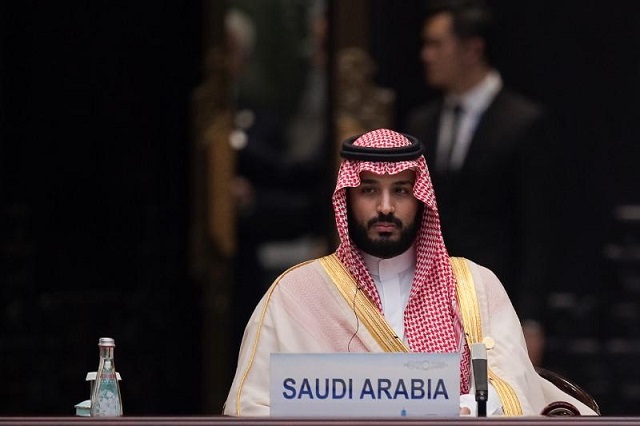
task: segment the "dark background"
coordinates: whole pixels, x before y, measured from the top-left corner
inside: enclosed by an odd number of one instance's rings
[[[63,1],[2,1],[0,185],[2,200],[0,215],[0,240],[2,250],[0,316],[0,394],[2,414],[73,414],[75,404],[90,397],[85,374],[98,368],[98,337],[114,337],[116,366],[123,377],[124,413],[193,413],[201,410],[198,290],[187,276],[189,101],[193,87],[200,81],[200,10],[197,2]]]
[[[193,89],[200,83],[202,9],[200,1],[68,1],[4,0],[0,2],[0,368],[0,414],[71,414],[74,404],[89,397],[84,375],[98,366],[97,338],[108,336],[116,339],[116,365],[123,377],[124,410],[128,414],[196,414],[202,411],[199,288],[188,276],[187,241],[190,198],[189,161],[190,144],[189,103]],[[556,155],[564,170],[559,184],[563,197],[559,219],[563,224],[560,283],[549,299],[549,366],[569,375],[595,395],[606,414],[640,414],[640,379],[635,360],[640,354],[639,276],[636,258],[607,256],[606,247],[636,247],[638,226],[614,217],[615,205],[639,203],[640,132],[638,128],[640,93],[640,3],[634,1],[491,1],[502,29],[497,63],[506,83],[548,107],[559,135]],[[424,86],[418,55],[423,2],[371,0],[371,51],[378,65],[378,83],[397,90],[397,121],[412,107],[432,95]]]

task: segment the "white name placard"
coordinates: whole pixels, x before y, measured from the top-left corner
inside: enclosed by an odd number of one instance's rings
[[[305,354],[273,353],[271,357],[271,375],[270,380],[271,416],[322,417],[444,417],[459,416],[459,379],[459,353],[441,354],[413,353],[349,353]]]

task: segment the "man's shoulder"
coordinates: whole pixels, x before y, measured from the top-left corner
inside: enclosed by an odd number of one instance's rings
[[[452,257],[452,259],[463,262],[467,267],[473,281],[474,285],[480,284],[485,285],[489,282],[491,286],[497,284],[501,286],[500,280],[492,270],[471,260],[467,258],[461,257]]]
[[[434,99],[410,109],[406,116],[405,122],[403,126],[407,131],[411,132],[422,127],[427,123],[434,121],[438,116],[443,101],[439,98]]]
[[[422,104],[416,106],[409,111],[408,116],[411,117],[417,116],[418,117],[423,117],[432,116],[436,114],[440,110],[442,103],[442,98],[436,98],[428,101]]]
[[[284,286],[294,285],[297,283],[315,279],[320,277],[322,273],[322,268],[320,264],[320,258],[315,259],[311,259],[292,266],[283,272],[274,282],[275,285]]]
[[[539,117],[544,115],[544,108],[541,104],[514,90],[509,88],[503,88],[498,93],[491,104],[495,109],[508,111],[510,115],[516,114],[523,117]]]

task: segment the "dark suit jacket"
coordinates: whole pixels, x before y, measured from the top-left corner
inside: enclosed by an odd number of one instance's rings
[[[553,279],[554,224],[554,150],[542,109],[519,95],[503,89],[497,95],[478,123],[462,168],[457,172],[444,175],[434,171],[437,134],[442,105],[441,99],[414,111],[402,130],[419,138],[426,148],[425,156],[431,172],[439,208],[444,240],[450,255],[466,257],[492,270],[503,283],[522,319],[541,319],[544,295]]]

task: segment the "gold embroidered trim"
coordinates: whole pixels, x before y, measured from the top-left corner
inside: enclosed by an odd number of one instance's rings
[[[254,340],[250,359],[246,369],[242,376],[236,395],[236,415],[241,416],[240,409],[241,394],[245,382],[252,367],[255,357],[262,327],[268,306],[273,293],[274,292],[282,277],[290,271],[312,262],[313,260],[308,261],[304,262],[290,268],[279,276],[270,287],[266,295],[266,300],[260,315],[260,319],[257,331]]]
[[[319,259],[321,264],[348,304],[354,307],[355,313],[357,317],[365,326],[370,332],[379,345],[387,352],[409,352],[408,348],[395,332],[370,299],[365,295],[349,272],[334,254]]]
[[[478,307],[478,303],[472,276],[471,272],[464,258],[451,257],[450,260],[456,280],[456,292],[458,301],[467,340],[473,343],[482,341],[481,319]]]
[[[523,413],[518,397],[512,387],[504,380],[498,377],[494,372],[489,369],[488,374],[489,380],[496,390],[502,403],[504,415],[509,416],[521,416]]]
[[[483,342],[481,323],[481,318],[478,306],[478,302],[472,275],[467,263],[466,259],[453,257],[450,259],[453,271],[456,278],[456,293],[462,318],[463,324],[468,345],[470,346],[474,343]],[[488,373],[489,379],[499,396],[502,403],[504,414],[510,416],[522,415],[522,409],[517,396],[512,387],[506,382],[489,369]]]

